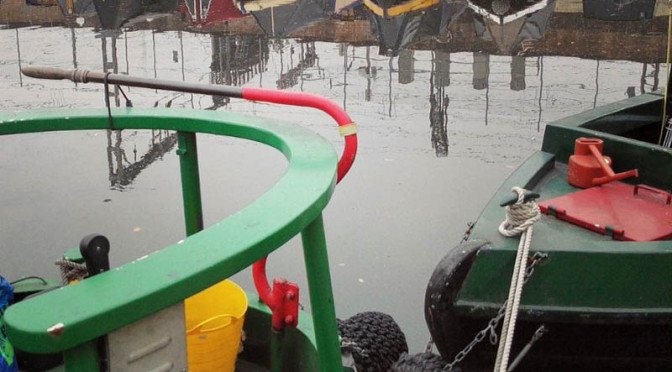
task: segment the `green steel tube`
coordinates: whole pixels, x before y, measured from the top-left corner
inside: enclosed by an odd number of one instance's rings
[[[324,229],[322,216],[320,213],[302,232],[302,238],[308,283],[316,340],[320,363],[321,371],[343,371],[335,312]]]
[[[63,352],[65,371],[68,372],[88,372],[99,371],[100,369],[97,346],[96,345],[96,340],[91,340],[93,341],[86,342],[72,349],[67,350]]]
[[[180,157],[180,165],[182,188],[186,232],[187,236],[193,235],[203,229],[203,221],[198,162],[196,133],[178,131],[178,146],[177,153]]]
[[[283,362],[282,339],[284,335],[284,331],[278,331],[271,329],[270,348],[270,372],[281,372],[283,369]]]

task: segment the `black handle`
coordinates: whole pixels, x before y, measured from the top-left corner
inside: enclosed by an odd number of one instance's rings
[[[105,236],[98,234],[90,234],[82,239],[80,243],[80,252],[85,262],[89,276],[93,276],[110,269],[109,260],[110,242]]]

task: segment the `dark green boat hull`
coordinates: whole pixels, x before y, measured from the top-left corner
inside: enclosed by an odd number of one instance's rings
[[[610,236],[602,235],[557,219],[550,215],[542,215],[542,219],[535,224],[531,252],[545,252],[549,257],[537,267],[523,291],[512,357],[523,347],[540,324],[545,324],[549,331],[534,347],[521,367],[528,370],[557,369],[601,370],[626,367],[652,369],[672,369],[672,241],[636,242],[615,241]],[[454,339],[438,347],[444,357],[449,360],[480,331],[497,312],[507,297],[519,239],[500,236],[497,228],[504,219],[506,211],[498,205],[502,199],[510,195],[513,185],[540,192],[542,201],[579,190],[567,183],[567,162],[574,149],[574,139],[581,137],[597,137],[604,141],[604,153],[612,158],[615,173],[638,167],[641,177],[626,182],[644,183],[668,191],[672,186],[672,151],[641,140],[657,140],[660,129],[661,95],[648,94],[612,104],[549,124],[546,128],[542,149],[524,162],[502,185],[487,205],[474,226],[467,241],[484,241],[470,260],[470,267],[458,279],[462,284],[455,290],[453,301],[446,309],[453,314],[453,324],[441,324],[428,318],[430,331],[441,334],[438,338],[451,334]],[[497,348],[485,341],[468,357],[471,361],[491,365]]]

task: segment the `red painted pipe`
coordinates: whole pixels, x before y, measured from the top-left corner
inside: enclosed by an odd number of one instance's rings
[[[347,113],[338,105],[324,97],[307,93],[284,91],[252,87],[242,87],[242,98],[250,100],[269,102],[288,105],[311,107],[319,109],[330,115],[337,123],[341,127],[352,124],[353,122]],[[357,148],[357,137],[353,130],[353,133],[345,135],[345,140],[344,149],[339,160],[337,170],[337,183],[343,178],[350,168],[355,159]]]
[[[275,90],[251,87],[242,87],[242,98],[250,100],[269,102],[288,105],[311,107],[319,109],[330,115],[337,123],[341,127],[354,124],[348,114],[338,105],[324,97],[306,93]],[[284,313],[274,293],[276,292],[269,285],[265,270],[267,256],[252,264],[252,271],[254,283],[260,298],[273,311],[273,328],[277,330],[286,324],[281,320]],[[355,158],[357,149],[357,134],[353,131],[344,135],[345,139],[344,148],[338,163],[337,172],[337,182],[340,182],[349,170]],[[281,284],[274,281],[274,286]]]

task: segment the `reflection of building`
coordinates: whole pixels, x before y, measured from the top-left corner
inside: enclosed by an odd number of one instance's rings
[[[246,16],[234,5],[233,0],[185,0],[180,3],[179,9],[184,13],[187,13],[191,19],[193,23],[199,26],[203,26],[218,22],[222,22]]]
[[[278,89],[286,89],[291,87],[297,85],[302,74],[307,68],[314,67],[319,58],[318,57],[315,48],[315,42],[300,42],[299,45],[300,50],[298,54],[298,63],[294,67],[294,60],[296,51],[294,45],[290,46],[290,67],[288,71],[284,73],[284,66],[283,59],[284,49],[280,49],[281,65],[281,73],[279,78],[276,82]]]
[[[269,54],[268,40],[248,35],[239,35],[235,36],[216,34],[211,34],[212,60],[210,66],[210,84],[240,86],[246,83],[255,76],[266,71]],[[226,105],[229,101],[229,97],[217,96],[213,96],[214,106],[209,109],[214,109]]]

